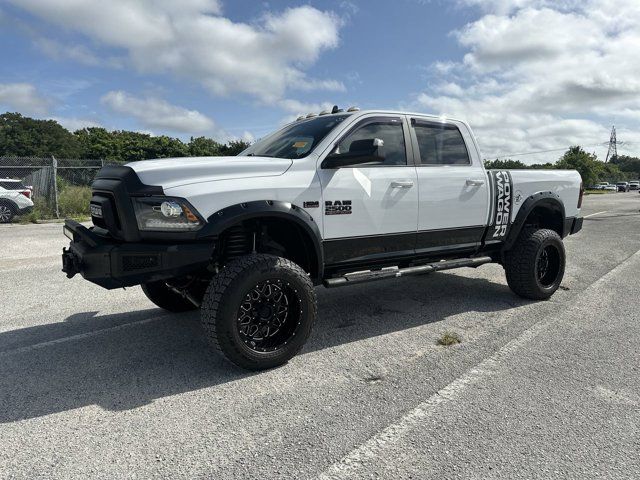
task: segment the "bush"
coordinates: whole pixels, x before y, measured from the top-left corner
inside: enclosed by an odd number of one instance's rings
[[[68,217],[89,216],[89,205],[92,195],[90,186],[78,186],[67,185],[60,191],[58,199],[59,209],[61,218]]]
[[[454,345],[460,343],[462,340],[458,334],[454,332],[445,332],[437,341],[437,345],[448,346]]]

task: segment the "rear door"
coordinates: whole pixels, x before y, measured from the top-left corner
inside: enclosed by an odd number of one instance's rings
[[[410,132],[414,149],[419,189],[418,229],[416,251],[422,253],[438,250],[472,250],[478,246],[482,238],[488,218],[489,198],[488,181],[477,150],[469,132],[464,124],[425,118],[413,117],[410,121]]]
[[[335,152],[350,152],[353,142],[381,139],[384,150],[384,161],[376,164],[363,164],[331,169],[319,167],[318,171],[323,191],[325,262],[329,264],[369,260],[403,254],[413,255],[418,218],[418,181],[409,140],[408,123],[403,115],[375,115],[361,119],[342,136],[330,151]]]

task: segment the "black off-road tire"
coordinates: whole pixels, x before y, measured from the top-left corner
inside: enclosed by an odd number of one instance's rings
[[[157,281],[155,282],[147,283],[141,285],[143,291],[149,300],[159,307],[171,312],[178,313],[197,309],[198,307],[189,300],[169,288],[165,281]]]
[[[564,275],[566,258],[565,249],[561,238],[556,231],[548,229],[526,229],[521,232],[512,249],[505,253],[505,267],[507,282],[513,292],[522,297],[535,300],[544,300],[550,298],[560,286]],[[546,270],[542,268],[546,262]]]
[[[12,202],[0,200],[0,223],[10,223],[13,218],[16,214],[16,208]]]
[[[231,260],[211,281],[204,297],[201,310],[201,321],[206,334],[211,343],[229,360],[240,367],[251,370],[260,370],[272,368],[284,364],[299,352],[310,334],[317,315],[317,302],[311,279],[302,268],[290,260],[266,254],[254,254]],[[253,318],[244,312],[252,311],[252,295],[260,289],[271,288],[276,284],[287,297],[286,318],[281,328],[272,327],[277,333],[271,338],[256,341],[247,333],[246,318]],[[255,321],[273,322],[266,313],[264,321],[259,318]],[[266,296],[264,302],[268,303],[270,297]],[[272,346],[267,343],[273,341]]]

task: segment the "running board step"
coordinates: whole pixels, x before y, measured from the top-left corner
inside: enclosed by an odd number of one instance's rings
[[[487,256],[483,257],[467,258],[437,262],[424,265],[408,267],[401,269],[397,267],[388,267],[377,270],[368,270],[349,273],[342,276],[324,280],[324,286],[330,288],[390,278],[395,278],[404,276],[417,275],[438,271],[464,267],[476,267],[493,261],[491,257]]]

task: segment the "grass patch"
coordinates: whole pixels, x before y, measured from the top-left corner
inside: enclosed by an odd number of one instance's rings
[[[38,223],[39,220],[46,219],[50,219],[55,218],[55,211],[51,209],[45,199],[37,197],[33,199],[34,205],[33,209],[30,213],[20,216],[14,217],[13,222],[21,224]]]
[[[449,346],[461,343],[462,339],[457,333],[453,332],[444,332],[441,336],[437,341],[437,345]]]
[[[86,221],[90,219],[89,203],[92,196],[91,188],[88,186],[79,186],[64,184],[58,196],[58,206],[60,219],[70,218],[80,222]],[[56,219],[55,211],[50,204],[45,199],[36,196],[33,200],[34,204],[33,210],[28,214],[15,217],[13,221],[20,224],[38,223],[42,220]]]
[[[616,193],[616,192],[604,190],[597,190],[587,189],[589,190],[585,190],[584,194],[587,195],[600,195],[607,194]]]
[[[58,201],[60,216],[64,218],[68,218],[76,216],[81,217],[89,217],[89,206],[92,195],[90,186],[78,186],[66,185],[61,191],[58,197]]]

